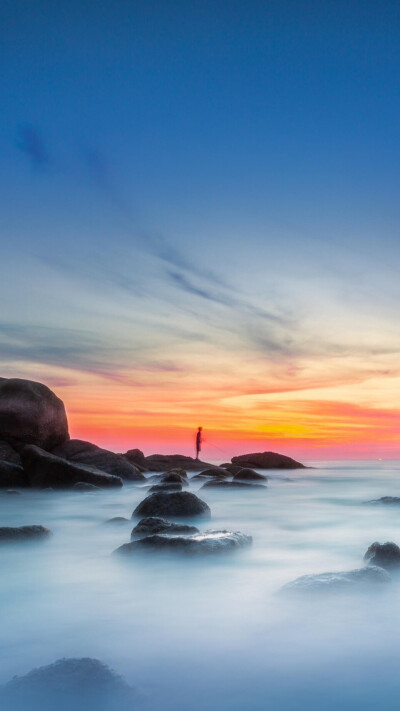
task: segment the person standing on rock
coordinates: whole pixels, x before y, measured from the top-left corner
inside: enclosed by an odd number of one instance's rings
[[[202,440],[203,442],[202,435],[202,427],[200,426],[199,425],[198,430],[196,436],[196,460],[200,459],[199,458],[199,454],[201,450]]]

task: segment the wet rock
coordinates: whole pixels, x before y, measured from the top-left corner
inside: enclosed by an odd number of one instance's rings
[[[385,568],[392,568],[400,565],[400,549],[398,545],[392,542],[388,542],[381,544],[378,542],[374,542],[368,549],[364,557],[364,560],[368,561],[369,565],[378,566]]]
[[[47,386],[37,382],[15,378],[1,378],[0,383],[0,439],[4,440],[19,452],[26,444],[33,444],[46,449],[51,449],[69,439],[68,426],[64,404]]]
[[[131,533],[131,539],[156,534],[166,534],[183,535],[197,533],[199,532],[196,527],[184,524],[173,523],[159,517],[147,517],[140,520],[138,524],[133,529]]]
[[[385,496],[378,499],[369,501],[368,503],[390,504],[394,504],[396,505],[400,504],[400,497],[386,496]]]
[[[138,707],[138,694],[117,674],[99,660],[88,658],[80,659],[61,659],[50,665],[37,668],[23,676],[15,677],[1,688],[0,695],[2,711],[60,711],[106,711],[135,711]]]
[[[118,525],[130,522],[130,519],[126,519],[128,518],[117,516],[119,517],[114,517],[104,521],[105,524]]]
[[[160,480],[160,483],[169,484],[177,483],[184,486],[188,486],[188,482],[186,472],[184,476],[175,471],[173,471],[163,476]]]
[[[58,488],[70,488],[75,484],[79,482],[85,482],[101,487],[122,487],[122,480],[118,477],[114,476],[98,470],[93,467],[71,462],[44,451],[38,447],[31,445],[24,448],[22,452],[22,458],[24,469],[28,477],[30,486],[37,488],[45,488],[49,487]]]
[[[285,593],[313,593],[336,592],[343,592],[357,590],[370,586],[384,584],[391,581],[391,577],[386,571],[379,567],[372,567],[372,566],[349,571],[321,573],[322,574],[308,575],[302,576],[282,587],[281,591]]]
[[[291,469],[306,468],[304,465],[287,456],[272,452],[265,452],[261,453],[254,453],[232,457],[232,464],[239,465],[246,468],[267,469]]]
[[[172,492],[170,493],[158,492],[152,494],[146,498],[138,505],[133,513],[133,517],[157,516],[164,517],[183,517],[202,516],[209,517],[211,513],[208,505],[194,494],[189,492]]]
[[[82,481],[75,483],[72,487],[73,490],[80,491],[101,491],[100,487],[90,483],[86,482],[80,482]]]
[[[126,460],[124,456],[99,447],[96,445],[83,440],[73,439],[54,449],[51,453],[66,460],[90,466],[109,474],[117,476],[124,480],[131,481],[145,481],[145,477],[133,464]]]
[[[247,468],[243,468],[237,473],[233,477],[234,481],[266,481],[268,477],[264,475],[257,472],[252,469]]]
[[[268,488],[264,485],[250,482],[235,481],[237,480],[230,481],[214,479],[206,482],[200,489],[208,488],[229,489],[260,489],[260,488],[264,489]]]
[[[158,491],[170,492],[174,492],[181,491],[182,489],[182,484],[180,483],[161,483],[153,485],[149,488],[149,493],[160,492]]]
[[[13,487],[25,487],[29,486],[29,481],[27,475],[21,466],[7,461],[0,460],[0,488],[4,487],[8,488]]]
[[[13,527],[0,527],[0,542],[19,541],[35,540],[45,538],[47,538],[52,535],[50,530],[40,525],[27,525],[29,526]]]
[[[223,531],[214,531],[210,530],[185,536],[160,534],[150,535],[122,546],[117,549],[115,553],[123,555],[131,555],[138,551],[149,549],[160,551],[174,551],[193,554],[207,554],[224,552],[252,544],[252,538],[240,532]]]
[[[155,454],[146,457],[146,465],[150,471],[157,472],[162,472],[169,471],[172,469],[181,468],[187,471],[191,471],[195,470],[199,471],[206,468],[219,468],[191,457],[177,454],[175,455],[165,455]]]
[[[3,440],[0,440],[0,461],[4,461],[19,465],[21,465],[21,459],[19,453],[7,442]]]

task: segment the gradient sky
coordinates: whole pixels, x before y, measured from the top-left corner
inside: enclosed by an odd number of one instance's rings
[[[192,452],[194,429],[201,423],[205,430],[204,458],[226,458],[243,451],[273,449],[306,459],[389,457],[399,456],[400,393],[399,272],[400,76],[400,6],[398,0],[248,1],[58,0],[29,2],[3,0],[0,6],[1,57],[0,168],[2,250],[0,264],[0,374],[41,380],[65,400],[72,434],[113,448]]]

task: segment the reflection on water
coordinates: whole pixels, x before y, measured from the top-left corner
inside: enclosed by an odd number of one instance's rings
[[[386,495],[400,496],[400,463],[380,463],[366,465],[353,462],[289,474],[292,481],[285,481],[285,473],[274,473],[266,491],[205,489],[199,493],[212,509],[211,522],[190,521],[199,528],[239,530],[253,537],[253,546],[218,558],[161,556],[153,552],[128,561],[111,555],[113,550],[129,540],[133,522],[104,526],[104,521],[115,516],[129,516],[146,491],[132,486],[101,492],[25,492],[16,497],[0,493],[1,525],[41,524],[53,530],[51,541],[0,546],[0,626],[1,682],[62,657],[97,657],[116,669],[147,698],[152,709],[239,711],[273,710],[385,708],[397,710],[400,690],[398,659],[400,620],[400,580],[382,590],[349,598],[288,600],[277,593],[282,585],[301,575],[360,567],[365,550],[374,540],[400,542],[400,507],[363,503]],[[199,489],[202,482],[191,485],[192,492]]]

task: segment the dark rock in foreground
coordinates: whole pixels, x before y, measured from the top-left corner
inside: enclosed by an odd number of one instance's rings
[[[173,483],[178,483],[182,485],[187,485],[188,483],[186,472],[182,474],[177,471],[172,471],[165,475],[160,479],[160,483],[170,484]]]
[[[9,462],[15,464],[21,465],[21,459],[19,453],[7,442],[3,440],[0,440],[0,461],[4,461]]]
[[[257,472],[252,469],[247,468],[243,468],[237,473],[233,477],[233,481],[267,481],[267,476],[264,475]]]
[[[135,448],[137,449],[132,449],[127,451],[123,456],[131,463],[136,466],[140,466],[141,470],[146,470],[147,466],[146,459],[143,452],[139,449]]]
[[[289,593],[313,593],[336,592],[343,592],[357,590],[361,588],[365,588],[370,585],[383,584],[391,581],[390,575],[380,567],[372,567],[372,566],[349,571],[321,573],[322,574],[308,575],[300,577],[282,587],[280,592]]]
[[[37,668],[23,676],[15,677],[0,689],[1,711],[81,711],[134,711],[137,707],[137,693],[117,674],[103,663],[95,659],[84,658],[80,659],[61,659],[50,665]]]
[[[5,488],[14,487],[25,487],[29,486],[29,481],[27,475],[21,466],[7,461],[0,460],[0,488],[7,487]]]
[[[214,479],[206,482],[200,489],[208,488],[229,489],[266,489],[267,487],[263,484],[256,484],[251,482],[239,481],[234,480],[230,481]]]
[[[27,525],[29,526],[13,527],[0,527],[0,542],[19,541],[35,540],[48,537],[52,535],[52,532],[48,529],[39,525]]]
[[[68,426],[64,403],[46,386],[37,382],[15,378],[0,378],[0,439],[4,440],[19,452],[26,444],[34,444],[46,449],[50,449],[64,442],[69,439]]]
[[[159,517],[147,517],[140,520],[138,524],[133,529],[131,533],[131,538],[136,538],[140,536],[146,536],[156,534],[166,534],[183,535],[197,533],[199,532],[196,527],[184,524],[173,523]]]
[[[149,549],[160,551],[175,551],[193,554],[218,553],[235,549],[251,544],[252,538],[240,532],[220,531],[212,531],[212,530],[186,536],[158,534],[148,536],[124,545],[118,548],[115,553],[126,555],[131,555],[138,551]]]
[[[172,469],[181,468],[187,471],[195,470],[199,471],[206,468],[211,468],[218,469],[218,467],[214,467],[213,465],[202,462],[191,457],[177,454],[173,455],[167,455],[155,454],[146,457],[146,466],[150,471],[159,472],[164,472]]]
[[[369,564],[375,566],[379,566],[383,568],[392,568],[400,565],[400,550],[399,546],[392,542],[387,542],[383,544],[376,542],[374,542],[368,549],[364,557],[364,560],[368,561]]]
[[[73,439],[60,446],[53,449],[52,454],[67,460],[73,462],[90,466],[112,475],[117,476],[124,480],[131,481],[145,481],[144,475],[131,463],[122,455],[101,448],[96,445],[86,441]]]
[[[152,494],[143,500],[136,508],[133,513],[133,517],[157,516],[164,517],[181,517],[204,516],[209,517],[211,512],[207,504],[192,493],[188,492],[177,492],[167,493],[160,492]]]
[[[101,487],[122,487],[122,481],[119,477],[113,476],[87,466],[71,462],[44,451],[38,447],[32,445],[24,448],[22,452],[22,458],[24,469],[28,477],[30,486],[32,487],[41,488],[51,487],[56,488],[70,488],[75,484],[79,482],[85,482]]]
[[[265,452],[261,453],[254,453],[232,457],[232,464],[239,465],[243,467],[265,469],[289,469],[306,468],[306,466],[287,456],[272,452]]]

